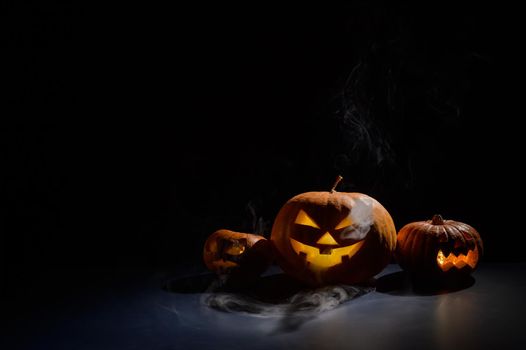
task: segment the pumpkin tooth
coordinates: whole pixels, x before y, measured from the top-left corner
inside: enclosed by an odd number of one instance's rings
[[[461,254],[454,262],[455,267],[459,269],[463,268],[466,264],[465,257],[465,255]]]
[[[442,265],[445,261],[446,258],[445,257],[442,251],[443,250],[439,250],[438,254],[437,255],[437,260],[440,265]]]
[[[322,247],[324,248],[319,248],[319,250],[320,254],[329,255],[332,253],[332,248],[328,247]]]
[[[478,260],[478,247],[477,249],[476,245],[474,249],[469,251],[466,259],[467,263],[471,268],[475,268],[476,264]]]

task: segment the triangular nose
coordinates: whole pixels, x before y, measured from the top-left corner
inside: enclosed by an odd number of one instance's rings
[[[327,232],[315,243],[323,245],[338,245],[338,244],[335,240],[330,234],[331,233]]]

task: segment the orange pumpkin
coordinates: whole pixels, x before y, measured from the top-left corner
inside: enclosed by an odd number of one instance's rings
[[[396,245],[396,231],[392,218],[384,207],[373,198],[361,193],[346,193],[333,191],[341,178],[340,176],[330,192],[309,192],[298,195],[289,200],[280,210],[273,224],[271,238],[277,261],[284,271],[302,282],[315,286],[336,283],[345,283],[350,284],[364,282],[382,270],[389,262]]]
[[[207,268],[219,274],[234,273],[241,276],[258,276],[267,269],[271,262],[271,250],[269,242],[266,238],[258,235],[231,231],[225,229],[221,229],[209,236],[204,245],[203,258]]]
[[[396,259],[402,268],[420,277],[449,277],[467,275],[474,271],[483,252],[483,244],[479,233],[471,226],[461,222],[450,220],[445,220],[439,215],[435,215],[432,220],[409,223],[400,229],[397,238],[397,246],[395,254]]]

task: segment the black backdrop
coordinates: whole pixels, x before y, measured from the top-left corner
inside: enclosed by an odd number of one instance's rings
[[[335,5],[223,5],[165,8],[147,4],[117,8],[95,8],[51,3],[6,5],[2,34],[7,41],[3,139],[6,153],[3,159],[5,215],[2,242],[4,266],[9,278],[57,267],[77,268],[98,266],[167,267],[183,263],[201,264],[202,243],[215,229],[224,228],[268,235],[275,214],[287,199],[300,192],[329,189],[338,173],[345,177],[341,190],[365,192],[375,197],[390,211],[398,229],[410,221],[427,219],[435,213],[471,224],[479,230],[486,244],[486,261],[524,261],[520,206],[520,165],[523,74],[520,33],[514,9],[489,7],[392,5],[364,1]]]

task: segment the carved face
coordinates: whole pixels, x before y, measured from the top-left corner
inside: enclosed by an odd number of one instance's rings
[[[469,274],[476,268],[483,249],[482,241],[479,234],[473,227],[460,222],[449,220],[443,220],[441,216],[435,215],[432,220],[411,223],[404,226],[398,234],[397,241],[396,258],[403,269],[423,275],[439,275],[444,276],[458,274]]]
[[[477,246],[473,240],[469,241],[454,240],[452,245],[443,245],[439,248],[436,259],[439,267],[442,271],[446,272],[453,268],[459,270],[467,266],[474,270],[479,260],[479,254]]]
[[[251,273],[258,274],[264,271],[270,263],[271,258],[271,254],[269,242],[263,237],[258,235],[242,233],[226,230],[218,230],[211,235],[205,243],[203,254],[204,261],[208,268],[217,273],[230,273],[236,271],[240,271],[244,273]]]
[[[271,239],[277,251],[278,262],[285,271],[303,281],[315,285],[336,282],[355,283],[371,277],[388,262],[390,253],[394,249],[395,233],[394,226],[388,213],[376,200],[363,194],[351,193],[310,192],[294,197],[283,206],[274,223]]]
[[[349,260],[358,252],[371,228],[372,222],[372,201],[364,198],[359,198],[355,200],[348,198],[349,204],[337,210],[331,206],[313,209],[310,215],[303,209],[299,209],[298,213],[290,230],[290,244],[296,253],[307,261],[312,270],[317,270],[332,267],[340,263],[344,260]]]

